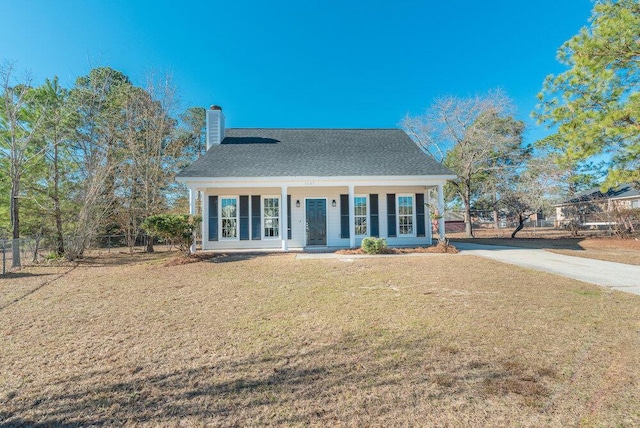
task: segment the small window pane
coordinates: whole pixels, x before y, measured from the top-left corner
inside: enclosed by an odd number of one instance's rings
[[[238,223],[237,218],[237,198],[221,198],[221,221],[222,225],[221,229],[221,238],[236,238],[238,235],[237,227]]]
[[[264,236],[266,237],[277,238],[279,235],[279,217],[280,213],[279,206],[279,198],[263,198],[263,222]]]
[[[354,213],[355,235],[367,235],[368,232],[367,227],[367,197],[354,197]]]
[[[398,215],[399,235],[413,235],[414,232],[413,227],[413,197],[409,196],[398,196]]]

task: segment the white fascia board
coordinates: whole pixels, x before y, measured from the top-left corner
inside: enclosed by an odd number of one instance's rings
[[[640,199],[640,195],[634,195],[630,196],[602,198],[593,198],[588,200],[572,202],[565,202],[557,204],[551,205],[554,207],[561,207],[570,206],[587,203],[604,203],[610,201],[620,201]]]
[[[631,200],[640,199],[640,195],[634,195],[630,196],[616,197],[609,198],[614,201],[618,201]]]
[[[293,187],[345,187],[349,185],[360,186],[434,186],[446,183],[446,181],[455,179],[456,175],[431,175],[429,176],[346,176],[324,177],[237,177],[217,178],[213,179],[209,177],[177,177],[176,181],[186,184],[188,188],[227,187],[278,187],[282,186]]]

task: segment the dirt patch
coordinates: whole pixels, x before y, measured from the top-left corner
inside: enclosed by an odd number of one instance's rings
[[[164,267],[178,266],[183,265],[205,261],[209,261],[214,259],[217,257],[225,257],[225,254],[211,253],[198,253],[187,256],[180,254],[170,258],[163,263]]]
[[[594,248],[631,249],[640,251],[640,239],[636,238],[628,238],[624,239],[620,238],[600,237],[592,237],[594,238],[589,238],[582,241],[581,242],[580,246],[585,249]]]

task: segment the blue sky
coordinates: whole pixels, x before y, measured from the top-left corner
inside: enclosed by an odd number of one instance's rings
[[[501,87],[516,101],[519,118],[531,123],[526,140],[533,141],[546,133],[529,118],[546,75],[564,70],[554,57],[559,46],[587,23],[593,3],[589,0],[546,0],[524,1],[509,0],[337,1],[160,1],[50,1],[5,1],[0,36],[0,60],[14,61],[19,70],[30,70],[37,83],[57,74],[66,86],[94,67],[108,65],[125,73],[139,85],[148,71],[171,72],[179,92],[182,107],[222,105],[229,127],[396,127],[404,115],[421,113],[440,95],[468,96]]]

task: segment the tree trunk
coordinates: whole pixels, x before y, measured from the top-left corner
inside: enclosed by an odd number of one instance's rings
[[[146,200],[145,201],[145,206],[144,219],[148,218],[151,214],[150,213],[150,195],[149,188],[147,185],[145,196]],[[152,253],[154,252],[153,241],[154,238],[148,234],[146,234],[146,252],[148,253]]]
[[[60,204],[59,195],[59,172],[58,145],[54,143],[54,158],[53,162],[54,166],[54,187],[53,192],[54,214],[56,226],[56,254],[61,257],[64,253],[64,243]]]
[[[40,243],[42,239],[44,236],[44,217],[40,229],[36,235],[34,237],[34,247],[32,263],[38,263],[38,256]]]
[[[151,180],[147,179],[145,183],[145,204],[144,219],[148,218],[151,214],[152,207],[153,203],[153,198],[150,183],[158,183],[155,176],[152,182]],[[153,242],[153,237],[147,234],[147,240],[146,253],[154,253]],[[147,172],[150,168],[147,163]]]
[[[521,230],[524,228],[524,224],[525,220],[530,216],[523,216],[523,214],[519,214],[518,219],[519,223],[517,227],[513,232],[511,235],[511,238],[515,238],[516,234]]]
[[[148,253],[152,253],[154,252],[153,241],[153,237],[148,235],[147,236],[147,241],[146,252]]]
[[[465,232],[467,237],[473,238],[473,231],[471,215],[470,200],[471,195],[470,194],[470,189],[467,185],[464,192],[464,196],[463,200],[465,209]]]
[[[498,230],[499,228],[499,214],[497,206],[497,199],[495,194],[493,194],[492,197],[493,215],[494,229]]]
[[[21,268],[20,251],[19,217],[19,204],[18,200],[19,188],[19,179],[12,174],[11,201],[10,199],[10,213],[12,228],[12,267],[17,268]]]
[[[131,224],[133,220],[129,220],[129,224],[127,226],[125,230],[127,244],[130,253],[133,253],[136,242],[137,237],[134,228],[135,227]]]

